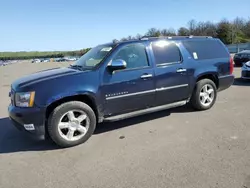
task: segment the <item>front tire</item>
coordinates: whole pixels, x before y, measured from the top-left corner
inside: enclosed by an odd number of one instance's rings
[[[193,94],[191,98],[191,104],[194,109],[197,110],[201,111],[202,110],[207,110],[211,108],[214,104],[217,98],[217,89],[215,84],[212,80],[208,79],[203,79],[199,81],[196,84]]]
[[[91,107],[86,104],[82,102],[76,101],[67,102],[62,104],[55,108],[53,112],[50,115],[48,121],[48,131],[49,135],[54,142],[61,147],[70,147],[78,145],[83,143],[87,141],[92,135],[96,127],[96,117],[94,112]]]

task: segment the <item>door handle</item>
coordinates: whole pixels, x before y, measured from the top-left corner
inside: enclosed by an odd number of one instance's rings
[[[178,68],[176,72],[179,73],[186,72],[188,70],[186,69],[180,68],[179,70]]]
[[[145,74],[141,76],[141,79],[144,79],[153,77],[153,75],[151,74]]]

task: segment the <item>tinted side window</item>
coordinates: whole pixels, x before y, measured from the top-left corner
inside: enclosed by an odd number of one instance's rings
[[[223,58],[227,58],[229,55],[227,51],[223,45],[218,41],[216,40],[206,40],[194,41],[190,40],[188,41],[184,41],[182,42],[184,46],[188,51],[193,58],[196,59],[200,59],[200,60],[204,59]]]
[[[145,47],[143,44],[137,43],[135,44],[130,44],[125,46],[120,49],[113,59],[113,60],[120,59],[124,60],[127,64],[127,69],[137,68],[141,67],[145,67],[149,66],[146,52]]]
[[[176,44],[172,42],[164,41],[156,41],[152,43],[152,48],[155,58],[156,64],[158,65],[162,64],[173,63],[180,62],[181,60],[181,56],[180,51]]]

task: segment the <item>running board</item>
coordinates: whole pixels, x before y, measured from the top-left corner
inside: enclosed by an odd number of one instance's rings
[[[133,112],[131,112],[119,115],[108,117],[103,120],[104,122],[108,122],[117,121],[134,117],[146,114],[151,113],[168,109],[178,107],[183,106],[187,104],[187,103],[186,99],[185,101],[182,101],[169,104],[155,107],[153,107],[141,110]]]

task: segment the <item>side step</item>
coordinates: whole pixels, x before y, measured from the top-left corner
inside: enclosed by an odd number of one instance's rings
[[[181,101],[165,105],[149,108],[133,112],[131,112],[124,114],[108,117],[103,120],[105,122],[110,122],[117,121],[134,117],[146,114],[155,112],[160,111],[177,107],[183,106],[187,104],[187,103],[186,99],[185,101]]]

